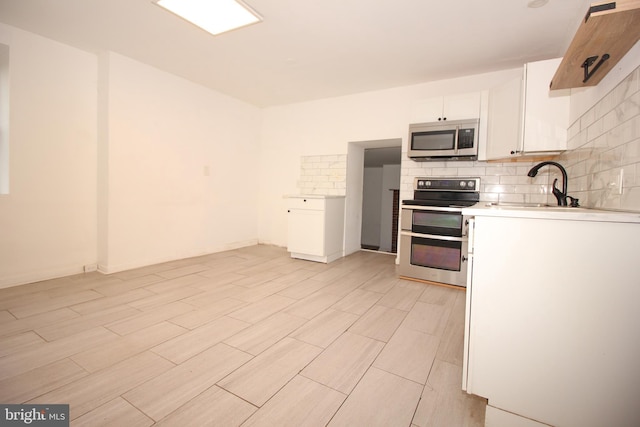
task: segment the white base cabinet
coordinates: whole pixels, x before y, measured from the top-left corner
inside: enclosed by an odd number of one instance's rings
[[[469,286],[468,322],[465,340],[466,358],[466,391],[487,398],[491,409],[485,425],[495,427],[546,424],[561,427],[640,426],[640,330],[640,311],[636,305],[640,300],[640,270],[637,265],[640,246],[640,224],[587,220],[559,220],[516,217],[476,216],[473,234],[473,269]]]
[[[299,196],[290,196],[287,203],[288,225],[288,241],[287,250],[291,253],[291,257],[313,261],[327,263],[335,260],[343,256],[344,216],[345,198],[336,196],[301,195]]]

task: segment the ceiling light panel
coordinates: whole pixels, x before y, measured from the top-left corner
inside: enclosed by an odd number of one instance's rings
[[[539,8],[545,6],[548,2],[548,0],[532,0],[528,2],[527,6],[530,8]]]
[[[153,2],[197,26],[214,35],[256,23],[261,22],[262,18],[246,4],[240,1],[234,0],[154,0]]]

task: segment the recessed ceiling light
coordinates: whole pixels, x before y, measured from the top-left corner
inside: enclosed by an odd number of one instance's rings
[[[547,4],[548,2],[548,0],[530,0],[527,5],[530,8],[539,8]]]
[[[262,17],[259,15],[243,2],[239,0],[153,0],[153,2],[210,33],[215,35],[238,28],[256,23],[262,21]]]

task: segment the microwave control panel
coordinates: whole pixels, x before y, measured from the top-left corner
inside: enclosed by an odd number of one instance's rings
[[[458,149],[469,148],[473,148],[474,144],[474,129],[459,129],[458,134]]]

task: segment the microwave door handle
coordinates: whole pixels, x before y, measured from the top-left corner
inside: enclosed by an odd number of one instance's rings
[[[458,148],[459,130],[459,126],[456,126],[454,141],[454,153],[457,154],[458,152]]]

